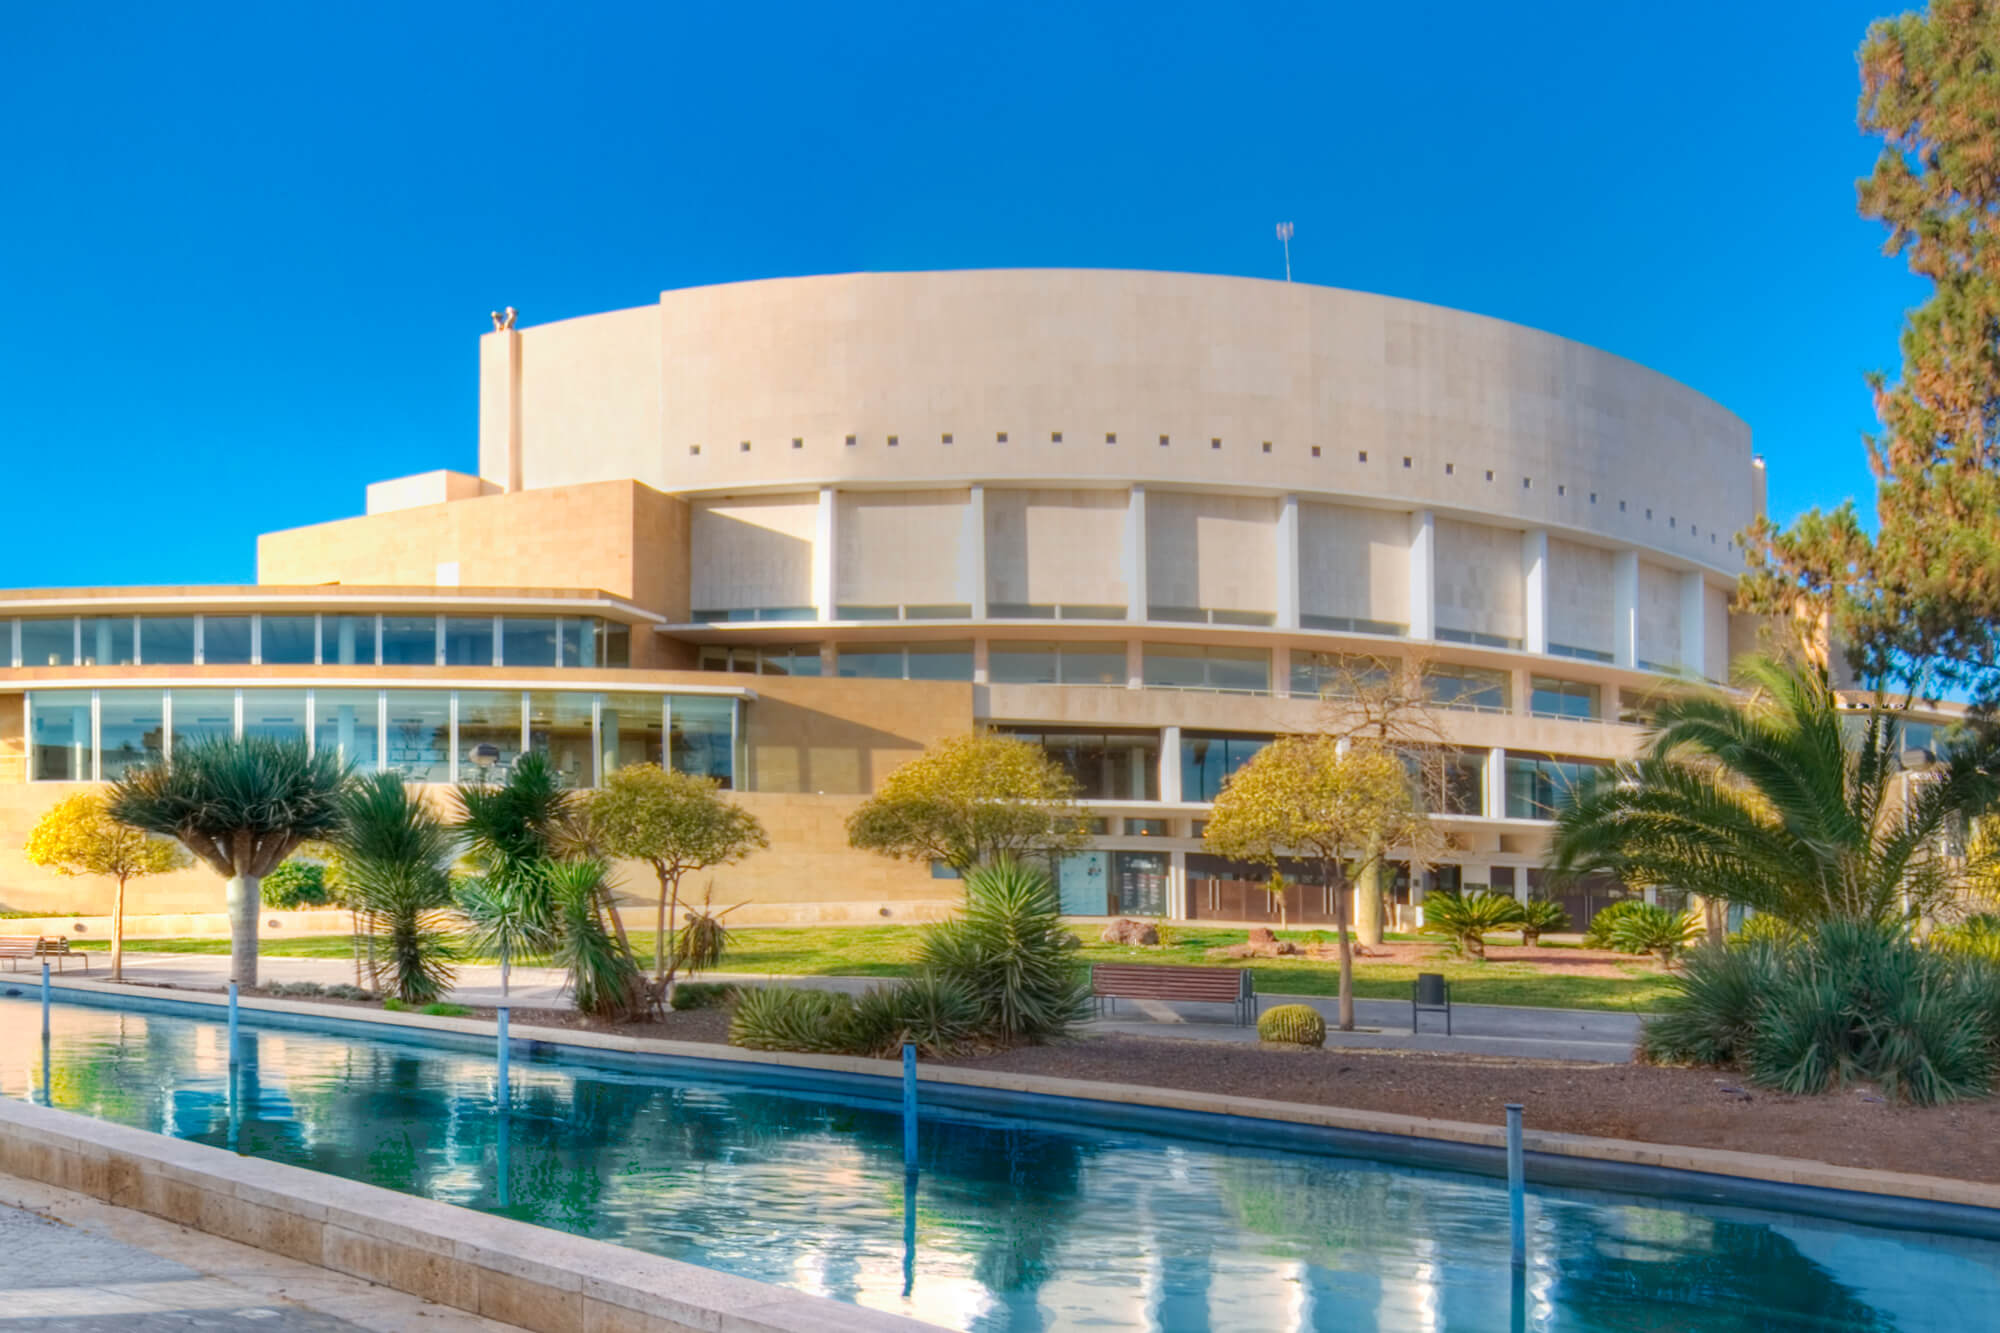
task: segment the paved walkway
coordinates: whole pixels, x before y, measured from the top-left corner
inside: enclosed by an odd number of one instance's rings
[[[34,1182],[0,1175],[0,1331],[65,1330],[69,1333],[183,1333],[189,1329],[232,1333],[517,1333],[512,1327],[124,1209]]]
[[[1516,1058],[1541,1058],[1613,1063],[1630,1062],[1641,1022],[1631,1013],[1460,1004],[1454,1007],[1451,1036],[1444,1035],[1442,1014],[1424,1013],[1420,1032],[1413,1032],[1407,1001],[1356,1000],[1357,1032],[1329,1031],[1328,1044],[1361,1048],[1464,1052]],[[1087,1025],[1093,1031],[1254,1043],[1255,1029],[1236,1026],[1230,1006],[1120,1000],[1114,1012]],[[197,989],[219,989],[227,985],[227,956],[129,952],[125,962],[127,979]],[[347,960],[265,957],[259,969],[265,982],[353,983],[353,966]],[[560,969],[516,966],[510,979],[511,1002],[520,1008],[560,1008],[569,1005]],[[880,977],[773,977],[768,975],[715,973],[702,979],[757,984],[778,982],[854,993],[884,981]],[[492,1005],[500,999],[498,967],[472,964],[461,968],[451,999],[466,1004]],[[1264,1007],[1280,1002],[1305,1003],[1319,1010],[1333,1029],[1338,1005],[1332,996],[1260,996]],[[13,983],[13,976],[0,973],[0,986]],[[102,977],[102,968],[94,966],[90,976]]]

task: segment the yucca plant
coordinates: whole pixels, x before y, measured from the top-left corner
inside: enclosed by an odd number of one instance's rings
[[[1063,1035],[1089,1011],[1089,984],[1075,958],[1081,943],[1062,923],[1056,889],[1048,873],[1010,860],[975,869],[965,880],[966,906],[962,917],[928,928],[919,950],[920,969],[959,985],[979,1002],[985,1028],[998,1040],[1036,1042]]]
[[[674,943],[677,966],[691,974],[714,969],[721,961],[733,939],[722,919],[742,904],[733,904],[718,912],[712,907],[712,882],[705,891],[700,907],[690,907]]]
[[[543,872],[549,889],[554,927],[551,958],[567,972],[567,984],[579,1011],[596,1017],[616,1019],[629,1016],[644,1006],[644,978],[627,950],[621,947],[605,920],[606,864],[586,857],[550,862]]]
[[[847,1053],[852,1037],[854,1000],[842,993],[793,987],[763,986],[744,990],[730,1019],[729,1044],[750,1049],[836,1054]]]
[[[1437,893],[1426,896],[1423,905],[1424,916],[1423,933],[1448,937],[1453,949],[1478,960],[1485,960],[1485,934],[1519,928],[1525,918],[1522,907],[1512,896],[1488,892],[1470,893]]]
[[[149,764],[128,771],[112,785],[105,807],[113,819],[146,832],[174,838],[227,881],[226,899],[231,928],[231,979],[249,988],[257,985],[260,882],[304,841],[328,837],[341,825],[341,796],[349,780],[349,768],[329,749],[313,753],[304,739],[249,736],[191,739],[176,743],[171,763]]]
[[[1704,925],[1699,914],[1691,912],[1678,913],[1655,905],[1639,903],[1630,910],[1621,913],[1608,930],[1610,947],[1619,952],[1631,954],[1653,953],[1665,962],[1671,962],[1684,950],[1704,937]]]
[[[418,795],[394,773],[379,773],[358,779],[340,797],[341,827],[333,842],[340,856],[343,889],[356,908],[370,921],[380,951],[372,960],[378,989],[384,982],[405,1003],[424,1004],[439,1000],[454,978],[455,947],[452,932],[452,884],[448,868],[453,849],[453,837]]]
[[[1559,903],[1545,899],[1535,899],[1522,906],[1520,926],[1524,947],[1537,947],[1543,933],[1555,933],[1567,930],[1571,924],[1567,914]]]

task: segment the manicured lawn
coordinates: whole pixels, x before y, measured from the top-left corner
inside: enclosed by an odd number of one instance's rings
[[[1669,988],[1667,978],[1652,965],[1636,961],[1616,965],[1619,976],[1577,975],[1561,962],[1574,946],[1551,946],[1551,964],[1511,961],[1473,962],[1438,953],[1415,963],[1365,960],[1357,967],[1355,993],[1362,998],[1406,999],[1418,970],[1443,973],[1452,983],[1454,999],[1460,1003],[1537,1006],[1616,1011],[1649,1010]],[[722,968],[730,972],[767,974],[895,976],[907,973],[913,964],[921,928],[908,926],[737,929]],[[1206,954],[1213,947],[1243,943],[1244,931],[1175,927],[1168,947],[1143,949],[1095,943],[1095,930],[1085,930],[1084,959],[1190,965],[1219,965]],[[1332,959],[1288,958],[1257,959],[1249,962],[1259,992],[1328,995],[1337,993],[1337,965]],[[264,940],[261,952],[272,957],[350,958],[353,946],[346,935]],[[128,951],[226,954],[227,939],[128,940]],[[653,944],[652,932],[633,932],[633,945],[649,960]],[[1315,931],[1281,932],[1279,937],[1308,942]],[[107,941],[73,941],[73,948],[104,949]],[[1512,943],[1511,937],[1495,936],[1495,943]]]

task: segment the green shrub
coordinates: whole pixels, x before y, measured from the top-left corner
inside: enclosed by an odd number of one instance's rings
[[[957,984],[979,1004],[982,1028],[997,1040],[1038,1042],[1061,1036],[1087,1015],[1090,999],[1088,978],[1075,959],[1080,941],[1061,923],[1056,888],[1045,870],[1005,861],[973,871],[964,881],[967,904],[963,917],[928,928],[919,950],[920,970]]]
[[[356,985],[341,983],[324,987],[321,993],[330,998],[371,1002],[377,998],[376,992]]]
[[[851,1053],[854,1001],[844,994],[830,991],[778,986],[745,988],[730,1019],[729,1044],[745,1048],[829,1054]]]
[[[390,996],[383,999],[382,1004],[383,1009],[390,1012],[408,1012],[413,1006],[398,997]]]
[[[428,1016],[461,1017],[471,1013],[469,1006],[448,1002],[435,1002],[423,1006],[418,1012]]]
[[[1691,953],[1659,1015],[1646,1023],[1640,1051],[1649,1059],[1741,1064],[1755,1082],[1795,1094],[1819,1093],[1857,1081],[1872,1081],[1894,1100],[1926,1104],[1984,1095],[1991,1089],[2000,1047],[2000,969],[1980,958],[1919,946],[1897,930],[1863,922],[1835,920],[1820,925],[1791,942],[1759,941],[1729,949],[1706,947]]]
[[[1524,946],[1536,947],[1543,933],[1555,933],[1567,930],[1571,924],[1566,912],[1559,903],[1544,899],[1535,899],[1524,905],[1521,914],[1521,928]]]
[[[273,982],[264,988],[273,997],[318,997],[327,993],[320,983],[308,981],[293,983]]]
[[[1748,917],[1737,931],[1728,936],[1727,943],[1730,947],[1744,948],[1760,943],[1791,947],[1803,942],[1804,936],[1798,929],[1782,918],[1769,913],[1757,913]]]
[[[1260,1041],[1314,1047],[1323,1047],[1327,1032],[1324,1018],[1315,1008],[1301,1004],[1284,1004],[1266,1010],[1258,1019],[1257,1030]]]
[[[1591,919],[1586,929],[1582,943],[1587,948],[1604,950],[1613,948],[1610,936],[1618,921],[1631,912],[1641,909],[1646,905],[1641,898],[1631,898],[1617,901],[1599,910]]]
[[[721,1007],[727,1004],[737,989],[733,984],[682,982],[675,987],[672,1009],[682,1011]]]
[[[1423,904],[1424,916],[1423,933],[1447,936],[1455,950],[1481,960],[1485,957],[1485,934],[1519,927],[1524,919],[1521,905],[1511,896],[1487,892],[1469,893],[1439,893],[1428,895]]]
[[[1983,958],[2000,965],[2000,915],[1981,914],[1972,916],[1958,924],[1940,929],[1933,934],[1932,942],[1934,946],[1950,952]]]
[[[908,1042],[930,1057],[951,1055],[973,1041],[983,1029],[978,1000],[956,982],[934,975],[920,975],[898,983],[871,987],[856,997],[834,992],[768,986],[744,991],[731,1019],[729,1043],[751,1049],[882,1057],[895,1054]]]
[[[1703,937],[1703,923],[1697,913],[1676,913],[1661,907],[1641,903],[1629,910],[1621,913],[1608,932],[1610,947],[1618,952],[1637,955],[1652,953],[1670,962],[1687,947]]]
[[[283,862],[260,882],[260,900],[265,907],[276,910],[298,910],[334,905],[335,897],[327,881],[327,867],[321,863],[297,859],[290,859]]]
[[[981,1032],[984,1017],[978,998],[959,982],[935,973],[920,973],[895,987],[902,1030],[894,1044],[898,1047],[906,1041],[917,1046],[921,1053],[934,1057],[950,1054],[973,1042]]]

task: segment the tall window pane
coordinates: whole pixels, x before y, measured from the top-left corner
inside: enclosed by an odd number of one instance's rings
[[[619,768],[636,764],[663,764],[663,698],[656,694],[613,693],[604,695],[600,722],[601,773],[606,775]]]
[[[558,665],[558,621],[551,619],[506,616],[502,622],[502,662],[509,667],[553,667]]]
[[[302,740],[306,734],[306,691],[302,689],[246,689],[243,693],[243,735]]]
[[[597,665],[600,634],[600,623],[594,616],[562,620],[561,625],[561,652],[560,665],[567,667],[593,667]]]
[[[938,643],[913,643],[908,646],[908,678],[914,680],[951,681],[970,681],[972,677],[973,647],[971,641]]]
[[[136,660],[134,641],[134,617],[125,616],[86,617],[81,620],[81,645],[84,665],[108,666],[133,664]]]
[[[164,735],[163,691],[155,689],[105,690],[100,692],[100,777],[107,781],[116,779],[132,768],[161,761]]]
[[[1182,741],[1182,798],[1191,801],[1214,801],[1229,778],[1270,742],[1267,736],[1184,735]]]
[[[235,690],[177,689],[171,690],[173,744],[177,747],[202,739],[213,737],[231,738],[235,733]]]
[[[450,747],[449,691],[438,690],[394,690],[387,692],[387,753],[384,758],[384,769],[399,772],[408,781],[441,783],[449,781]]]
[[[462,691],[458,692],[458,781],[469,783],[504,783],[520,755],[522,736],[522,695],[516,691]]]
[[[1019,641],[991,641],[988,648],[989,679],[994,683],[1054,684],[1059,680],[1057,644],[1049,642]]]
[[[316,753],[332,752],[361,772],[374,772],[379,765],[379,696],[376,690],[323,689],[314,692],[314,747]]]
[[[697,696],[674,696],[671,702],[671,731],[672,767],[677,771],[716,778],[724,788],[733,787],[733,699]]]
[[[428,665],[437,663],[436,616],[411,617],[383,616],[381,627],[381,659],[384,664],[403,665]]]
[[[467,666],[492,666],[494,658],[494,619],[490,616],[477,617],[444,617],[444,661],[446,665]]]
[[[21,663],[22,667],[75,666],[75,645],[76,625],[73,617],[54,618],[24,618],[20,621]]]
[[[192,616],[141,616],[139,650],[142,661],[148,664],[192,664],[194,660],[194,621]]]
[[[838,651],[837,674],[842,678],[902,679],[904,675],[904,655],[901,645],[857,645],[850,646],[843,645]]]
[[[251,616],[221,616],[205,615],[202,619],[202,657],[205,664],[248,664],[251,660]]]
[[[261,659],[264,664],[309,665],[315,661],[315,617],[310,615],[296,616],[265,616],[261,620]]]
[[[1099,684],[1123,686],[1128,682],[1126,647],[1122,641],[1063,643],[1060,648],[1060,681],[1065,684]]]
[[[371,665],[376,663],[376,617],[372,615],[344,615],[324,616],[322,628],[321,664],[353,665],[358,664]]]
[[[622,623],[602,622],[600,630],[600,658],[603,666],[614,668],[627,668],[630,664],[630,626]]]
[[[82,781],[91,779],[91,692],[87,690],[31,691],[27,699],[31,718],[29,745],[29,778],[43,781]],[[66,630],[71,627],[69,620],[61,622]]]
[[[573,692],[533,691],[528,696],[530,751],[544,757],[570,788],[589,787],[593,781],[591,750],[593,694]]]
[[[1427,697],[1442,707],[1503,713],[1510,708],[1510,674],[1504,671],[1468,666],[1446,665],[1428,667],[1423,677]]]

